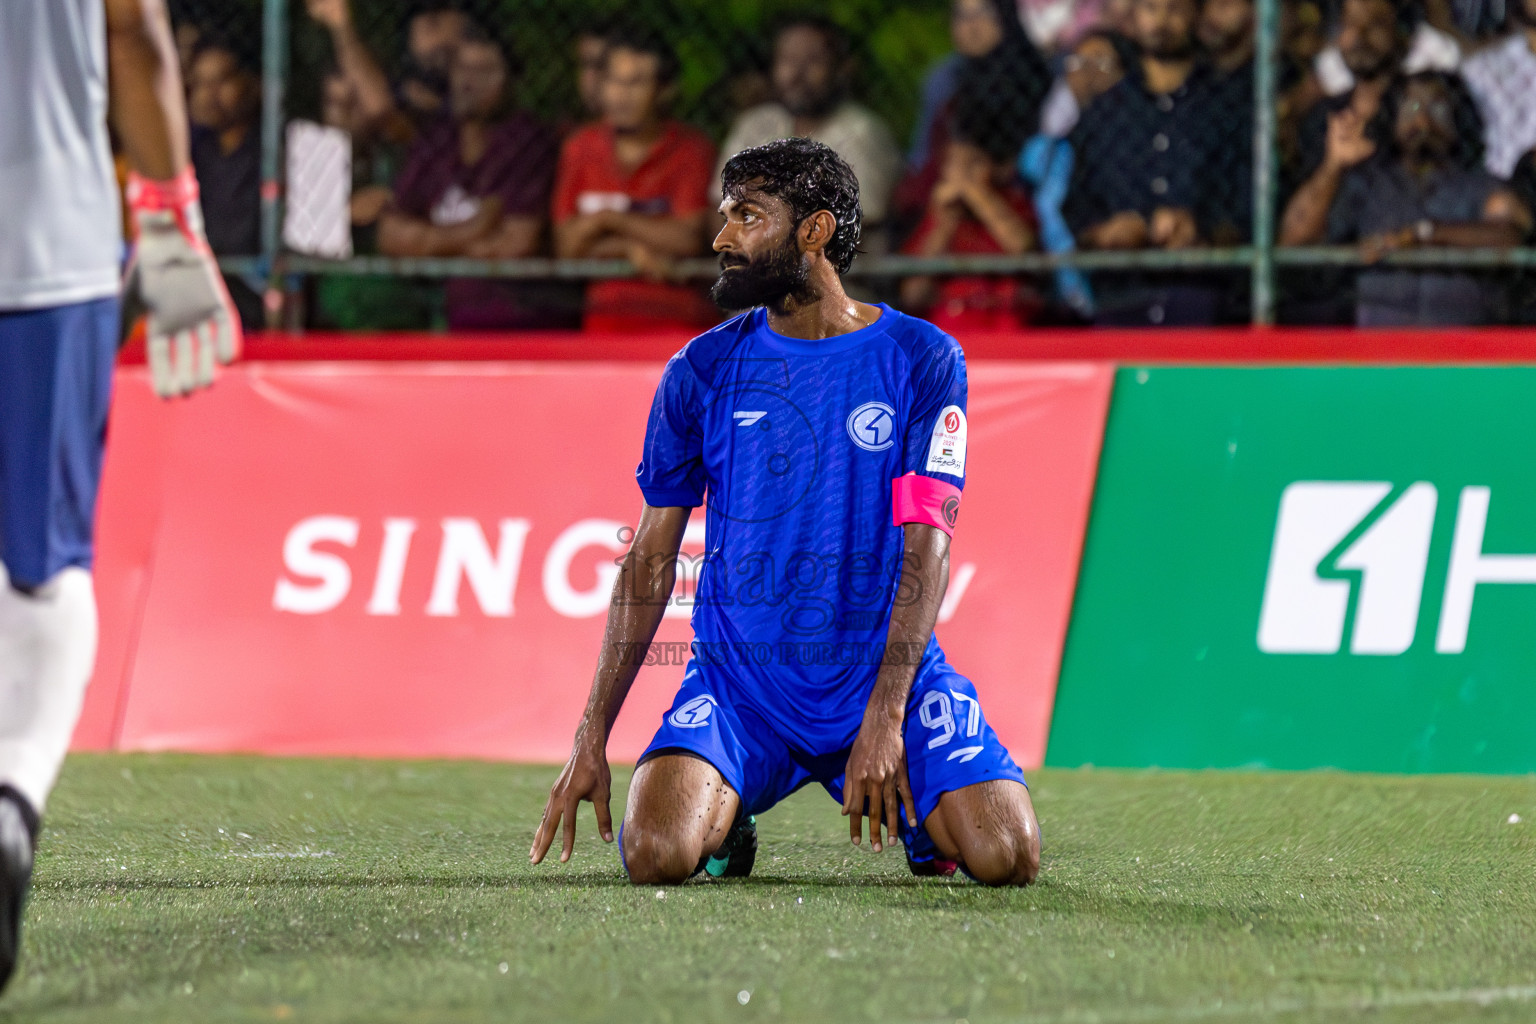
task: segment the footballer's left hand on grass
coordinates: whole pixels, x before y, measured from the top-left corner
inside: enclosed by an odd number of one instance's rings
[[[904,808],[909,827],[916,828],[915,805],[910,788],[901,723],[874,722],[867,716],[850,752],[845,773],[843,815],[850,817],[850,835],[855,846],[861,842],[862,820],[867,813],[869,820],[869,836],[873,851],[878,852],[896,837]],[[881,834],[882,822],[886,833],[883,841]]]
[[[536,865],[545,858],[563,819],[564,825],[560,862],[568,862],[574,850],[577,811],[580,801],[593,802],[600,837],[606,842],[614,842],[610,805],[611,793],[611,772],[606,758],[605,741],[598,733],[583,726],[579,731],[571,755],[553,786],[530,850],[530,861]]]
[[[205,236],[196,177],[190,167],[170,181],[155,181],[131,174],[126,195],[136,230],[136,239],[128,273],[128,289],[135,291],[147,311],[147,355],[155,392],[164,398],[187,394],[212,383],[216,364],[228,364],[238,356],[243,341],[240,322]]]

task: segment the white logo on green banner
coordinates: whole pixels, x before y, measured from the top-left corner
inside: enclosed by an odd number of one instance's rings
[[[1417,481],[1396,497],[1389,482],[1299,482],[1289,485],[1282,494],[1257,633],[1259,650],[1272,654],[1335,654],[1341,649],[1351,598],[1356,603],[1349,652],[1362,655],[1399,655],[1409,650],[1415,638],[1438,497],[1434,484]],[[1536,583],[1536,555],[1485,554],[1482,549],[1490,498],[1488,487],[1467,487],[1462,490],[1436,638],[1436,652],[1453,655],[1465,651],[1476,587],[1483,583]]]

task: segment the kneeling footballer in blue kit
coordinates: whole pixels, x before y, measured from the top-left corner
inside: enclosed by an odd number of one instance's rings
[[[577,803],[591,800],[603,839],[613,841],[606,741],[673,590],[678,554],[692,508],[706,506],[706,546],[692,616],[695,639],[680,691],[636,770],[619,839],[624,867],[634,884],[677,884],[698,873],[745,875],[757,850],[754,817],[812,781],[842,803],[854,844],[861,842],[864,816],[874,851],[899,836],[914,874],[949,874],[958,868],[987,885],[1028,885],[1039,871],[1039,830],[1023,775],[988,724],[972,683],[950,666],[932,633],[948,578],[948,549],[965,481],[967,383],[959,343],[926,322],[849,298],[840,281],[856,254],[860,231],[859,185],[850,167],[828,147],[803,138],[746,149],[723,170],[724,226],[714,244],[723,268],[712,295],[723,308],[748,310],[689,342],[667,365],[654,400],[637,477],[645,502],[636,536],[617,577],[596,676],[570,759],[554,785],[530,855],[542,861],[564,821],[561,861],[572,854]]]

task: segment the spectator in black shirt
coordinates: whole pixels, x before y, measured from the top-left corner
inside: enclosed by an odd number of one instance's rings
[[[1228,218],[1232,192],[1250,189],[1250,182],[1221,180],[1220,144],[1227,132],[1216,130],[1211,73],[1197,62],[1194,32],[1198,11],[1196,0],[1136,0],[1132,13],[1134,33],[1142,55],[1138,66],[1086,110],[1071,140],[1077,157],[1064,213],[1083,249],[1185,249],[1208,242],[1214,225]],[[1217,322],[1223,285],[1219,276],[1172,272],[1095,275],[1097,323],[1119,325],[1197,325]]]
[[[1297,185],[1315,172],[1323,159],[1329,120],[1346,109],[1368,127],[1373,140],[1385,143],[1391,127],[1377,121],[1383,99],[1406,58],[1418,20],[1409,0],[1344,0],[1340,15],[1337,44],[1344,63],[1356,83],[1348,92],[1315,106],[1304,116],[1299,131],[1299,148],[1296,164],[1287,170],[1290,184]]]
[[[1384,112],[1392,124],[1391,142],[1380,146],[1366,135],[1360,119],[1342,116],[1330,122],[1327,152],[1321,167],[1296,194],[1285,211],[1281,234],[1282,244],[1360,243],[1367,260],[1397,249],[1421,245],[1477,247],[1517,245],[1531,225],[1530,213],[1508,187],[1483,168],[1478,114],[1468,91],[1455,75],[1426,71],[1404,79],[1385,99]],[[1356,320],[1359,326],[1444,326],[1492,323],[1502,302],[1498,287],[1471,274],[1431,269],[1384,268],[1361,272]]]
[[[1329,135],[1344,124],[1376,145],[1386,145],[1391,129],[1381,116],[1382,101],[1408,54],[1418,19],[1411,0],[1343,0],[1336,40],[1343,62],[1356,83],[1348,92],[1314,104],[1301,119],[1297,129],[1295,150],[1280,168],[1281,202],[1284,206],[1322,168]],[[1286,267],[1278,273],[1278,320],[1290,324],[1345,324],[1354,323],[1356,274],[1351,270],[1322,267]]]
[[[188,111],[191,124],[191,157],[198,177],[207,238],[213,252],[219,255],[252,255],[261,251],[260,78],[255,56],[233,41],[204,35],[192,59],[188,88]],[[263,321],[261,299],[255,290],[238,278],[226,274],[226,282],[246,330],[258,329]]]

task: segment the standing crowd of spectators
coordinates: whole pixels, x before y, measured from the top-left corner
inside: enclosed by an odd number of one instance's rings
[[[808,135],[846,157],[861,182],[864,251],[928,256],[1096,250],[1187,250],[1248,244],[1253,228],[1255,0],[953,0],[950,55],[925,74],[911,141],[903,153],[887,123],[856,99],[854,41],[841,26],[815,13],[787,16],[774,27],[766,74],[721,84],[744,103],[721,144],[675,116],[680,60],[663,36],[628,24],[584,29],[571,41],[581,116],[569,124],[546,124],[519,104],[520,63],[505,37],[454,0],[414,0],[403,24],[404,51],[392,76],[359,35],[349,0],[304,0],[309,16],[329,34],[333,62],[322,83],[321,118],[351,136],[353,237],[360,249],[397,257],[628,259],[638,276],[589,282],[451,279],[443,294],[447,326],[457,329],[577,327],[593,331],[694,330],[719,319],[701,288],[677,278],[676,261],[708,254],[718,220],[719,168],[736,151],[778,138]],[[1281,175],[1277,235],[1282,245],[1356,244],[1369,261],[1408,246],[1513,246],[1529,239],[1536,200],[1536,0],[1283,0],[1277,115]],[[890,283],[881,294],[949,329],[1009,329],[1037,322],[1196,326],[1247,320],[1247,272],[1229,268],[1202,269],[1173,255],[1162,269],[1049,275],[923,276]],[[259,71],[237,35],[179,30],[210,242],[221,255],[257,252],[260,220]],[[1282,273],[1282,317],[1295,322],[1356,322],[1363,325],[1474,324],[1524,316],[1508,278],[1469,271],[1368,266],[1362,270],[1293,269]],[[340,326],[408,326],[421,304],[396,282],[326,276],[315,299],[318,317]],[[259,297],[232,281],[246,318],[260,319]]]

